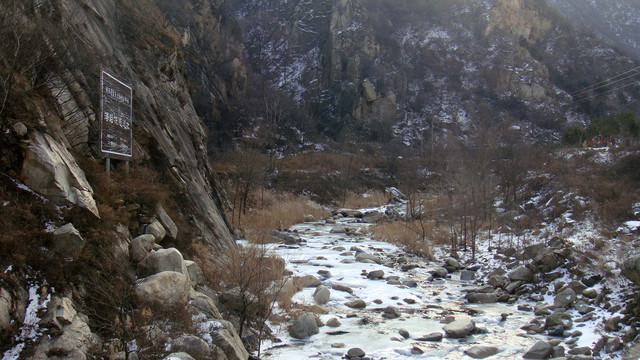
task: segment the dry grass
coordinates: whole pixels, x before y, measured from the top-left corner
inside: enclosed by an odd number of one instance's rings
[[[361,194],[359,194],[352,192],[347,193],[343,203],[342,202],[341,207],[355,209],[369,207],[375,207],[383,205],[389,203],[391,200],[390,195],[382,191],[378,190],[374,190]]]
[[[397,245],[401,247],[406,251],[413,254],[430,259],[433,259],[432,242],[429,240],[434,232],[433,226],[426,222],[422,222],[418,220],[414,220],[408,222],[398,221],[380,224],[370,228],[371,235],[377,240],[389,242]]]
[[[239,224],[233,225],[244,229],[247,239],[260,244],[264,238],[263,233],[270,230],[279,229],[280,227],[287,228],[295,224],[303,222],[305,215],[310,214],[316,219],[322,219],[327,217],[331,214],[328,210],[312,202],[308,197],[290,194],[277,194],[268,190],[257,190],[251,195],[257,204],[242,217]]]

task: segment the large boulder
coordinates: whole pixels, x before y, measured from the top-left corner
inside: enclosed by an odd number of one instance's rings
[[[318,322],[319,321],[316,315],[311,313],[306,313],[301,316],[290,326],[288,330],[291,337],[298,339],[304,339],[319,333]]]
[[[521,265],[512,271],[509,275],[509,279],[512,281],[522,281],[526,283],[530,283],[533,282],[534,278],[534,274],[533,273],[530,269],[525,266]]]
[[[484,346],[476,345],[469,348],[464,351],[465,354],[473,358],[478,359],[482,359],[487,357],[492,356],[498,353],[498,348],[494,346]]]
[[[378,257],[374,255],[364,252],[360,252],[355,255],[355,258],[357,262],[382,264],[382,260]]]
[[[145,234],[137,237],[132,240],[131,241],[129,249],[131,260],[135,263],[139,262],[145,258],[153,248],[155,244],[155,237],[149,234]]]
[[[166,234],[170,239],[177,239],[178,229],[175,223],[171,218],[166,212],[164,208],[160,205],[158,205],[156,210],[158,219],[163,226],[166,230]]]
[[[622,274],[630,280],[636,284],[640,285],[640,255],[629,258],[622,265]]]
[[[53,243],[52,250],[58,254],[66,258],[77,258],[85,247],[85,242],[77,229],[71,223],[67,223],[53,232]]]
[[[153,235],[155,238],[156,243],[158,243],[162,241],[165,237],[167,233],[165,228],[157,219],[153,218],[152,218],[150,223],[146,224],[144,228],[144,233]]]
[[[219,319],[223,319],[217,307],[211,298],[205,294],[192,289],[189,294],[189,304],[202,313],[208,318]]]
[[[249,358],[249,354],[240,338],[235,330],[234,326],[230,322],[223,320],[218,320],[218,323],[222,325],[216,329],[212,335],[213,344],[222,350],[227,359],[228,360],[246,360]]]
[[[448,337],[453,338],[463,338],[465,337],[474,331],[476,327],[475,323],[472,319],[468,318],[466,319],[462,319],[454,321],[442,327]]]
[[[43,339],[37,347],[30,359],[39,360],[51,359],[50,354],[64,354],[64,359],[87,359],[91,348],[99,343],[96,335],[92,333],[88,325],[88,317],[82,314],[78,314],[70,324],[64,326],[58,331],[56,336],[50,337],[43,337]]]
[[[539,341],[534,345],[524,354],[523,359],[545,359],[550,357],[553,351],[553,347],[548,343],[543,341]]]
[[[555,296],[554,301],[554,306],[559,307],[569,307],[573,305],[576,299],[576,293],[571,287],[567,287],[562,290]]]
[[[182,255],[176,248],[171,248],[167,249],[161,249],[152,251],[138,264],[137,269],[138,275],[141,277],[145,277],[165,271],[172,271],[180,273],[184,275],[188,278],[188,272]]]
[[[199,285],[206,285],[207,281],[202,270],[198,264],[193,261],[189,260],[185,260],[184,263],[186,267],[189,278],[194,286]]]
[[[58,205],[64,205],[75,204],[88,210],[95,216],[100,217],[93,195],[93,190],[88,182],[84,173],[77,164],[74,158],[68,150],[49,135],[34,131],[29,135],[20,178],[27,186],[51,200]]]
[[[469,303],[476,303],[483,304],[494,303],[498,301],[498,298],[496,294],[492,293],[483,293],[471,292],[466,295],[466,297]]]
[[[164,271],[139,280],[136,284],[134,295],[139,303],[157,306],[184,306],[188,300],[191,287],[186,276],[181,273],[170,271]]]
[[[172,341],[171,346],[171,350],[175,352],[184,352],[197,359],[204,359],[210,357],[211,350],[209,346],[206,341],[201,338],[197,336],[191,335],[183,335]]]
[[[319,305],[323,305],[327,303],[329,301],[330,297],[330,292],[329,288],[323,285],[319,285],[314,292],[313,296],[315,303]]]

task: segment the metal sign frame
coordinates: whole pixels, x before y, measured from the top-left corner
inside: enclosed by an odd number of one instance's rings
[[[132,87],[120,79],[115,75],[104,69],[101,69],[100,86],[100,153],[102,157],[129,160],[132,158],[133,141],[132,136],[133,119],[132,114]]]

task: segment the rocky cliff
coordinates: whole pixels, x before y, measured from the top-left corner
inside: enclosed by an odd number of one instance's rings
[[[246,36],[247,53],[253,69],[293,95],[304,106],[309,106],[320,124],[319,129],[332,137],[347,133],[368,134],[369,138],[395,138],[408,143],[423,141],[424,130],[434,126],[440,139],[448,132],[471,134],[487,126],[520,129],[517,136],[526,139],[552,140],[569,122],[588,122],[593,117],[613,113],[630,104],[636,107],[638,94],[635,86],[618,91],[590,93],[580,98],[571,98],[571,93],[599,80],[624,72],[635,65],[634,59],[626,56],[568,19],[552,4],[542,1],[507,0],[432,2],[408,2],[343,0],[327,1],[295,1],[284,4],[246,0],[232,2],[240,26]],[[256,10],[261,15],[252,15],[251,10]]]

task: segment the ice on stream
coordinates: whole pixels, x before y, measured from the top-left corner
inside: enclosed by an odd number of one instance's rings
[[[472,282],[460,281],[459,272],[453,273],[450,279],[431,279],[429,271],[441,265],[408,255],[395,245],[374,240],[366,235],[350,235],[330,232],[334,226],[344,226],[354,228],[369,226],[353,218],[341,218],[334,224],[322,222],[297,224],[290,229],[307,242],[297,246],[282,246],[273,250],[287,261],[287,267],[296,276],[314,275],[330,288],[335,284],[345,285],[353,289],[353,294],[332,289],[330,301],[323,306],[329,310],[329,314],[320,316],[323,322],[336,316],[342,324],[339,328],[320,327],[320,333],[304,340],[290,338],[285,324],[272,327],[279,342],[267,342],[263,344],[261,358],[266,359],[341,359],[351,347],[360,347],[370,359],[472,359],[464,354],[464,350],[474,345],[489,345],[498,347],[500,352],[496,356],[502,359],[521,359],[523,354],[536,342],[545,337],[524,335],[525,331],[518,329],[533,319],[533,313],[516,310],[521,301],[514,304],[466,304],[464,290],[475,286]],[[446,316],[454,316],[458,319],[471,316],[479,328],[485,329],[486,333],[473,335],[461,340],[444,338],[441,342],[423,342],[414,340],[423,335],[435,332],[443,332],[440,320]],[[416,287],[389,284],[384,280],[370,280],[363,273],[383,269],[385,278],[396,275],[400,282],[411,280],[418,282]],[[406,256],[408,263],[420,264],[420,268],[404,271],[384,264],[389,256]],[[351,251],[351,247],[357,247],[366,252],[381,257],[383,264],[355,262],[355,251]],[[313,305],[313,288],[307,288],[294,296],[293,301],[302,304]],[[400,310],[402,317],[392,320],[382,319],[383,308],[393,306]],[[366,301],[366,309],[357,310],[346,307],[343,303],[356,297]],[[407,330],[412,336],[406,340],[397,332],[401,329]],[[417,355],[412,352],[415,345],[425,352]],[[318,274],[319,270],[330,271],[329,278]],[[336,342],[345,344],[345,348],[331,348]],[[503,313],[510,314],[504,322],[500,317]],[[340,335],[329,334],[340,330]],[[357,317],[347,317],[355,313]]]

